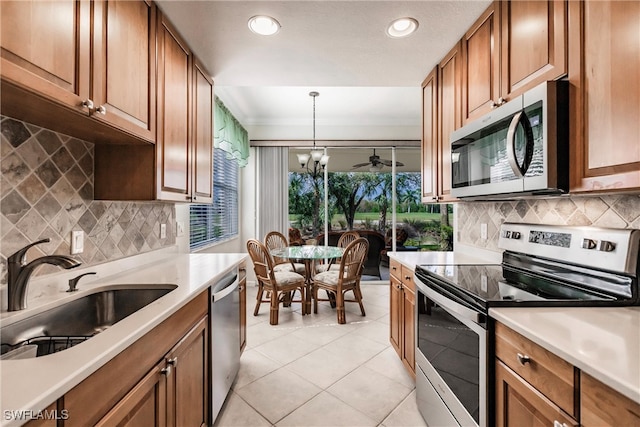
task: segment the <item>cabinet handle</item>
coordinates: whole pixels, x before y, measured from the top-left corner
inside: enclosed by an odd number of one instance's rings
[[[175,358],[169,359],[166,361],[167,364],[172,366],[176,366],[177,362],[177,357],[173,357]]]
[[[83,101],[81,105],[86,108],[89,109],[90,112],[94,110],[94,104],[92,100],[91,99],[87,99]]]
[[[408,281],[412,280],[411,279],[411,277],[409,276],[405,276],[405,280]]]
[[[106,115],[107,110],[105,106],[103,104],[96,109],[95,108],[95,112],[104,115]]]
[[[531,362],[531,360],[529,356],[525,354],[517,353],[517,358],[520,364],[524,366],[525,365]]]
[[[395,267],[396,266],[392,267],[392,270],[396,271],[398,269]]]
[[[500,106],[504,105],[507,102],[505,98],[501,97],[498,100],[498,101],[497,105]]]
[[[566,423],[562,423],[556,420],[554,420],[554,422],[553,427],[568,427]]]
[[[171,373],[171,366],[167,366],[163,368],[162,368],[160,372],[161,374],[166,376],[168,377]]]
[[[500,105],[498,104],[494,101],[490,101],[492,102],[491,105],[491,109],[494,109],[498,107]]]

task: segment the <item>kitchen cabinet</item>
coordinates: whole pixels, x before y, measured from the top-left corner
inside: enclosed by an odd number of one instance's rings
[[[636,190],[640,189],[640,88],[638,76],[640,72],[640,37],[640,2],[569,2],[569,79],[571,84],[570,103],[571,182],[569,190],[573,193],[597,191]]]
[[[601,427],[634,426],[640,425],[640,404],[635,402],[592,377],[583,373],[581,376],[581,425],[584,427]]]
[[[135,420],[146,421],[157,420],[159,425],[201,426],[207,424],[208,408],[208,319],[207,315],[209,302],[208,291],[205,291],[122,352],[82,382],[68,392],[59,400],[59,404],[68,412],[68,419],[64,421],[63,426],[83,426],[96,424],[111,425],[128,422],[136,426]]]
[[[422,84],[422,130],[421,153],[421,168],[422,172],[421,197],[423,203],[432,203],[437,201],[438,195],[437,191],[438,173],[437,159],[438,151],[437,147],[438,113],[438,89],[437,85],[438,69],[437,66],[425,79]]]
[[[462,103],[464,124],[470,122],[515,97],[545,81],[557,79],[567,74],[566,52],[567,48],[567,2],[559,0],[545,2],[531,1],[495,1],[472,26],[462,38],[463,64],[463,84]]]
[[[241,355],[244,350],[246,346],[247,328],[246,302],[247,294],[246,266],[244,262],[239,265],[239,296],[240,314],[240,349]]]
[[[156,7],[152,2],[81,1],[42,2],[38,1],[2,2],[0,15],[2,30],[2,109],[4,114],[94,142],[112,143],[153,142],[155,138],[155,45]]]
[[[157,40],[158,63],[157,112],[157,132],[155,145],[126,145],[104,144],[95,146],[95,177],[94,198],[98,200],[161,200],[181,202],[212,203],[213,123],[213,82],[200,63],[193,56],[189,48],[169,21],[158,11]]]
[[[413,271],[392,258],[390,261],[390,341],[392,346],[398,354],[408,372],[415,378],[415,284],[413,280]]]
[[[24,425],[27,427],[57,427],[57,418],[64,418],[63,413],[57,410],[57,402],[54,402],[42,411],[42,418],[38,419],[34,419],[29,421]]]
[[[495,379],[496,425],[500,427],[530,425],[555,425],[578,426],[578,406],[577,391],[579,387],[579,370],[567,362],[502,324],[497,322],[495,326]]]

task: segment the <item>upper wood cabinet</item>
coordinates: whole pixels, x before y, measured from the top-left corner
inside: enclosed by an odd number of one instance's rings
[[[571,2],[569,4],[569,79],[571,84],[570,99],[571,183],[570,192],[624,190],[640,190],[640,71],[640,3],[619,1],[603,2]]]
[[[462,40],[463,66],[463,87],[462,96],[463,118],[465,122],[471,121],[497,106],[500,95],[499,73],[500,69],[499,55],[500,51],[500,21],[499,16],[500,12],[499,3],[494,2],[489,7],[466,33]]]
[[[54,2],[30,1],[0,2],[2,58],[1,69],[3,95],[2,108],[5,114],[94,142],[153,142],[155,137],[155,23],[156,6],[149,2],[89,1],[80,0]]]
[[[459,42],[445,57],[438,66],[438,123],[439,127],[437,141],[438,152],[437,157],[438,168],[437,181],[437,193],[439,202],[445,202],[456,200],[451,194],[451,149],[450,136],[452,132],[461,126],[461,107],[462,57],[461,46]]]
[[[212,203],[213,123],[213,82],[206,71],[193,55],[178,33],[162,14],[158,12],[157,41],[158,63],[157,98],[157,132],[155,145],[121,145],[103,144],[95,146],[95,171],[94,198],[98,200],[162,200],[182,202]]]
[[[467,32],[463,38],[463,92],[462,96],[463,118],[465,123],[471,121],[544,81],[557,79],[567,73],[566,49],[567,43],[567,3],[563,0],[541,1],[495,1]]]
[[[150,142],[155,141],[155,101],[156,51],[155,47],[156,33],[156,6],[149,1],[109,1],[93,0],[93,40],[92,55],[93,85],[90,97],[94,104],[95,110],[90,112],[96,119],[105,121],[121,129]]]
[[[434,203],[438,201],[437,186],[437,178],[438,174],[437,161],[438,101],[438,89],[437,84],[438,68],[436,67],[426,78],[422,84],[422,139],[421,143],[422,197],[422,203]]]

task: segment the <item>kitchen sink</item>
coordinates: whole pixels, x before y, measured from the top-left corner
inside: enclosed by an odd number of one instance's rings
[[[20,357],[20,358],[41,356],[64,350],[89,339],[175,289],[176,285],[117,285],[81,297],[14,323],[0,328],[2,358]]]

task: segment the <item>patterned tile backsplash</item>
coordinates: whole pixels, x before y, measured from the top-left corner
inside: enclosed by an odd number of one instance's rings
[[[40,239],[49,238],[52,242],[29,249],[30,260],[45,254],[70,254],[71,230],[81,230],[85,233],[83,253],[73,256],[85,265],[92,265],[176,244],[172,225],[175,221],[175,207],[174,203],[101,201],[93,201],[94,157],[93,144],[10,118],[1,116],[0,153],[1,157],[0,206],[0,283],[7,284],[6,261],[8,256],[29,243]],[[56,267],[42,266],[35,274],[44,274],[59,271]],[[160,223],[168,224],[166,238],[160,239]]]
[[[594,226],[616,228],[640,228],[640,195],[607,195],[605,196],[581,196],[520,200],[515,201],[486,203],[486,202],[461,203],[457,204],[457,238],[460,243],[491,250],[499,250],[497,245],[500,226],[503,222],[512,222],[561,225]],[[481,238],[480,227],[483,222],[487,224],[488,231],[486,240]]]

